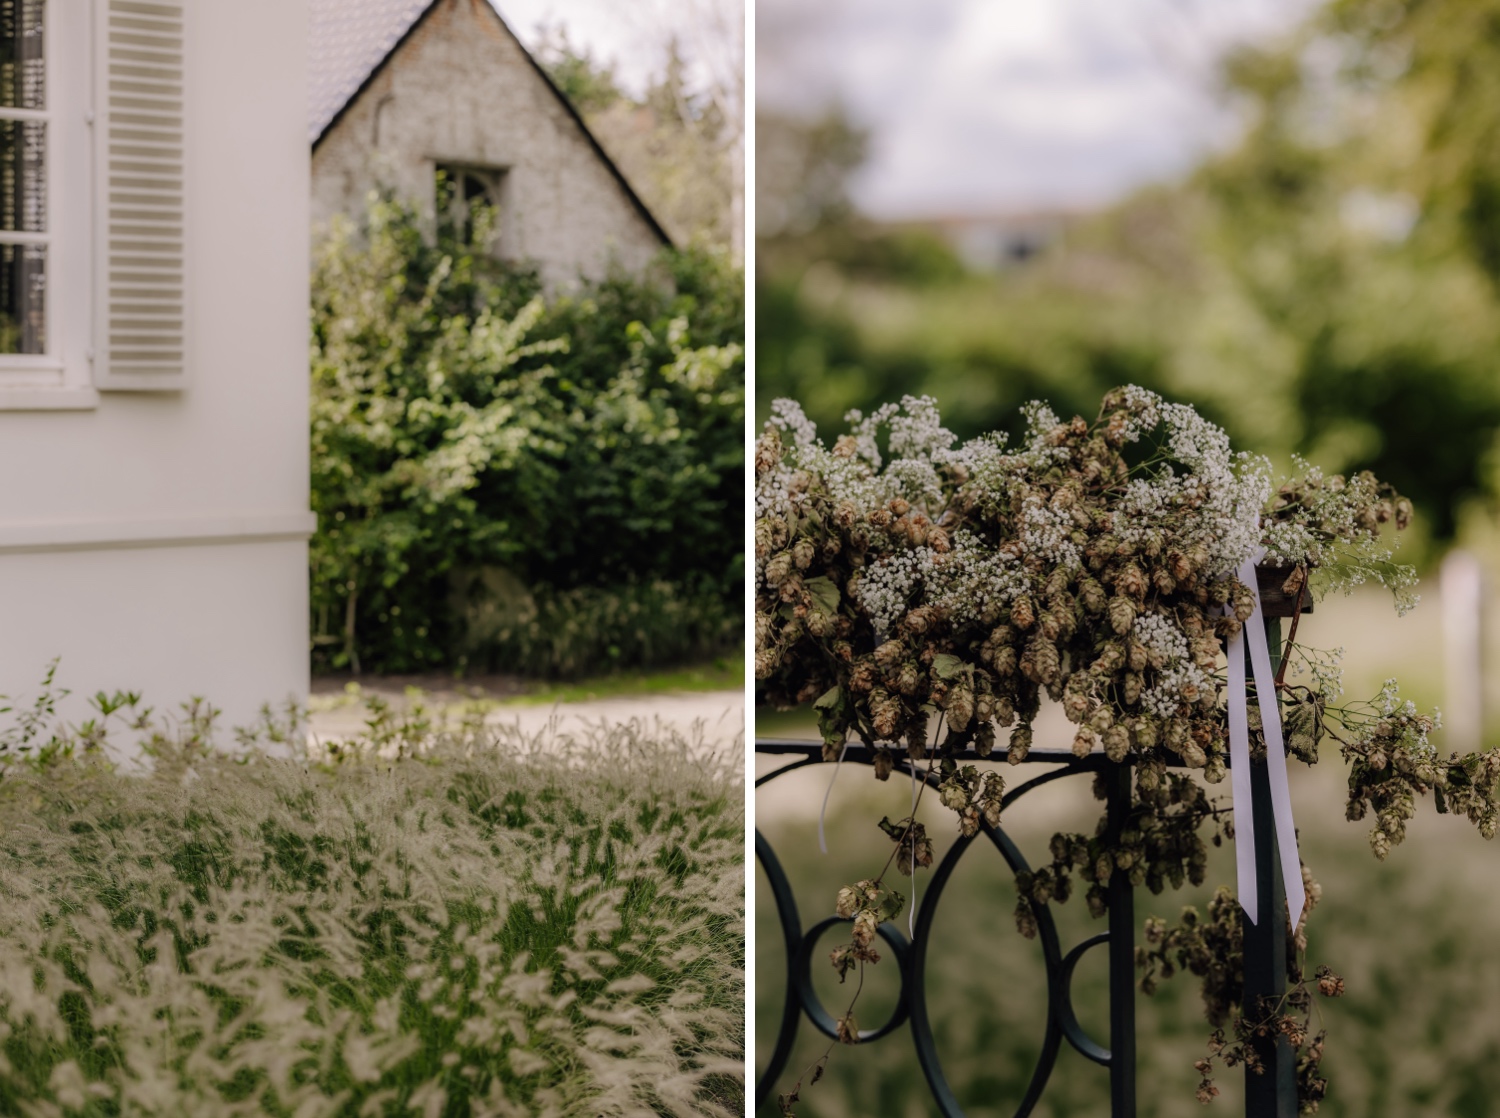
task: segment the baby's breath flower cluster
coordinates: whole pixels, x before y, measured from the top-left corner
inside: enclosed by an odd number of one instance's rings
[[[756,672],[770,702],[788,705],[816,700],[830,753],[851,734],[872,744],[925,741],[929,711],[942,711],[954,739],[988,756],[1000,729],[1010,729],[1009,759],[1022,760],[1043,692],[1061,704],[1078,729],[1074,744],[1080,754],[1102,746],[1114,760],[1174,756],[1221,779],[1227,742],[1217,667],[1222,638],[1237,633],[1253,609],[1253,596],[1234,573],[1273,533],[1333,546],[1319,531],[1373,534],[1387,502],[1396,517],[1399,500],[1371,481],[1337,489],[1375,505],[1351,510],[1326,497],[1307,505],[1301,481],[1274,494],[1265,460],[1233,452],[1226,434],[1189,408],[1129,386],[1109,393],[1097,420],[1061,422],[1044,404],[1027,408],[1028,433],[1014,449],[996,435],[958,444],[929,398],[906,398],[867,417],[851,413],[852,430],[827,449],[795,403],[778,400],[757,447]],[[1281,558],[1299,579],[1316,557],[1306,552]]]
[[[1264,536],[1269,561],[1283,566],[1306,565],[1323,588],[1347,591],[1372,579],[1391,590],[1402,615],[1417,605],[1415,570],[1393,561],[1391,546],[1381,537],[1380,526],[1393,522],[1397,530],[1410,526],[1413,504],[1365,470],[1347,479],[1341,475],[1325,476],[1320,469],[1298,459],[1300,477],[1279,487]]]
[[[1105,886],[1117,872],[1155,892],[1202,880],[1207,860],[1204,826],[1216,845],[1231,835],[1225,808],[1204,793],[1227,774],[1228,730],[1224,646],[1254,614],[1255,594],[1236,577],[1245,560],[1260,557],[1261,585],[1296,602],[1376,577],[1408,608],[1415,573],[1394,563],[1382,530],[1410,524],[1411,503],[1366,472],[1347,480],[1311,469],[1276,487],[1264,459],[1234,452],[1225,433],[1190,409],[1133,386],[1108,392],[1096,420],[1062,420],[1042,403],[1024,408],[1028,431],[1015,445],[994,434],[959,444],[925,396],[849,417],[851,430],[826,448],[796,403],[778,400],[756,448],[756,677],[766,702],[815,706],[829,761],[853,738],[867,746],[877,778],[888,779],[902,751],[915,771],[920,764],[966,834],[997,825],[1004,784],[998,771],[963,763],[967,758],[1025,760],[1043,695],[1060,704],[1073,727],[1072,751],[1134,766],[1133,798],[1123,830],[1054,836],[1052,862],[1019,880],[1018,928],[1034,935],[1037,906],[1068,899],[1078,878],[1096,916],[1105,910]],[[1330,734],[1350,763],[1350,817],[1374,812],[1376,854],[1399,842],[1416,796],[1432,789],[1439,808],[1467,813],[1488,837],[1500,819],[1500,754],[1438,761],[1425,737],[1433,722],[1405,704],[1339,709],[1336,657],[1296,646],[1294,621],[1278,682],[1287,751],[1310,765]],[[896,910],[882,873],[840,896],[840,914],[873,930]],[[906,874],[930,862],[932,845],[913,818],[881,825],[896,846],[886,864]],[[1231,974],[1223,989],[1238,988],[1241,967],[1228,934],[1193,938],[1196,975]],[[1316,1108],[1321,1042],[1294,1028],[1307,1105]],[[872,933],[833,954],[841,976],[872,961]],[[1251,1021],[1229,1056],[1247,1063],[1266,1041]],[[1265,756],[1258,703],[1247,706],[1253,756]],[[1311,672],[1311,686],[1284,683],[1285,670]],[[945,733],[929,744],[934,718]]]

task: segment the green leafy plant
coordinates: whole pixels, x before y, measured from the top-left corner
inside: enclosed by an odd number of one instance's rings
[[[529,273],[505,268],[483,251],[491,216],[480,209],[463,232],[441,227],[433,238],[410,207],[373,200],[364,229],[338,223],[318,253],[313,280],[312,494],[320,525],[311,547],[314,652],[320,666],[375,670],[529,666],[513,643],[487,647],[464,629],[465,588],[510,579],[539,600],[556,601],[580,590],[627,605],[644,597],[641,587],[670,584],[669,597],[705,611],[680,642],[645,639],[550,657],[539,667],[593,671],[633,654],[677,656],[721,635],[743,579],[740,497],[743,474],[743,314],[734,275],[722,259],[705,253],[669,255],[655,276],[613,279],[549,300]]]
[[[872,749],[876,778],[889,779],[898,748],[931,785],[967,835],[997,822],[1005,782],[999,768],[963,762],[991,757],[999,729],[1010,728],[1005,760],[1025,760],[1044,693],[1076,727],[1072,751],[1134,766],[1130,814],[1120,829],[1053,836],[1050,863],[1018,878],[1017,928],[1034,936],[1037,907],[1082,891],[1095,917],[1106,912],[1106,885],[1118,874],[1155,892],[1203,882],[1209,841],[1233,838],[1226,808],[1207,792],[1228,773],[1227,678],[1220,641],[1238,636],[1254,611],[1254,594],[1235,574],[1251,557],[1279,571],[1280,590],[1295,599],[1378,579],[1409,609],[1415,572],[1394,562],[1382,528],[1408,526],[1411,503],[1369,474],[1326,477],[1316,469],[1276,486],[1265,460],[1232,452],[1227,435],[1191,409],[1132,386],[1107,393],[1096,421],[1062,421],[1043,404],[1028,405],[1024,440],[987,435],[956,446],[930,399],[907,398],[870,416],[850,415],[851,430],[828,449],[796,404],[778,400],[756,450],[756,677],[773,705],[814,704],[829,761],[853,738]],[[1330,739],[1349,763],[1349,818],[1374,814],[1371,847],[1380,858],[1401,839],[1418,797],[1433,791],[1439,808],[1461,810],[1489,838],[1496,828],[1500,751],[1442,760],[1428,739],[1436,721],[1400,700],[1392,682],[1374,703],[1342,705],[1330,656],[1296,646],[1294,626],[1277,680],[1290,754],[1311,765]],[[1194,916],[1175,929],[1149,925],[1146,986],[1169,972],[1168,955],[1204,979],[1205,1008],[1216,1029],[1198,1093],[1213,1097],[1212,1063],[1259,1065],[1267,1037],[1279,1032],[1297,1048],[1302,1103],[1313,1111],[1325,1086],[1317,1071],[1324,1043],[1309,1027],[1314,998],[1304,976],[1305,914],[1294,914],[1291,989],[1283,1004],[1237,1014],[1226,991],[1242,988],[1237,905],[1229,895],[1202,925]],[[879,824],[894,846],[881,873],[840,892],[836,910],[852,922],[852,942],[833,954],[841,976],[875,961],[875,928],[896,911],[886,874],[930,866],[934,850],[914,811],[907,819]],[[1258,710],[1249,711],[1251,756],[1266,750]],[[1310,671],[1310,684],[1285,682],[1293,662]],[[1334,997],[1341,983],[1320,973],[1315,988]],[[839,1033],[851,1041],[855,994]],[[1320,891],[1304,870],[1310,899]],[[788,1112],[801,1084],[783,1099]]]

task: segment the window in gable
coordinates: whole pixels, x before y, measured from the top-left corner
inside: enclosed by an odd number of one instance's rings
[[[458,164],[438,163],[435,167],[435,206],[441,232],[454,237],[463,244],[474,244],[477,238],[485,240],[488,249],[498,255],[504,256],[503,226],[507,180],[506,170]]]

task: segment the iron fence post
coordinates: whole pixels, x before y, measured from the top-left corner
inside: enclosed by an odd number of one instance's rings
[[[1285,888],[1280,866],[1267,763],[1263,759],[1251,761],[1252,808],[1259,924],[1244,924],[1244,1016],[1251,1022],[1260,1021],[1286,992],[1288,930]],[[1257,1045],[1265,1069],[1259,1073],[1246,1068],[1246,1118],[1296,1118],[1298,1112],[1294,1053],[1287,1038],[1279,1033]],[[1281,651],[1281,621],[1271,617],[1265,623],[1273,670],[1279,670]]]
[[[1108,888],[1108,956],[1109,986],[1111,1118],[1136,1118],[1135,944],[1134,889],[1127,870],[1115,867]],[[1131,808],[1131,783],[1133,768],[1129,762],[1110,763],[1106,770],[1108,827],[1111,840],[1116,842],[1126,828]]]

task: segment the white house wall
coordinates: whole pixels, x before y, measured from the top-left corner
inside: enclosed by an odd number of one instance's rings
[[[306,0],[188,0],[186,99],[187,246],[189,271],[188,384],[182,392],[104,392],[92,408],[61,411],[0,410],[0,694],[28,694],[49,660],[61,656],[60,683],[78,694],[138,688],[160,709],[199,694],[224,710],[228,722],[247,722],[262,702],[305,697],[308,687],[306,538],[311,528],[308,486],[308,155],[306,143]],[[53,83],[87,80],[87,75],[58,74]],[[62,297],[86,297],[70,287]]]
[[[508,169],[501,219],[502,255],[536,261],[550,287],[604,274],[613,260],[628,271],[640,271],[662,247],[662,242],[547,83],[535,72],[520,46],[489,9],[487,0],[443,0],[414,30],[324,136],[313,152],[312,215],[316,231],[336,213],[359,214],[371,189],[384,189],[431,209],[435,163],[449,163]]]

